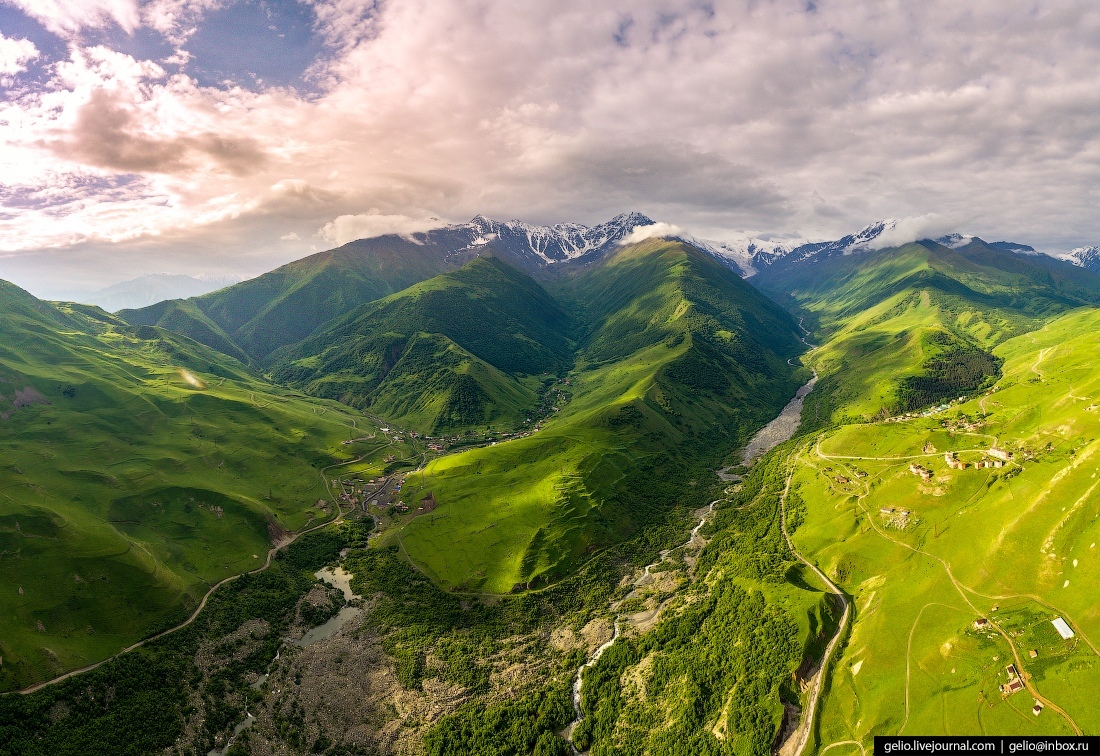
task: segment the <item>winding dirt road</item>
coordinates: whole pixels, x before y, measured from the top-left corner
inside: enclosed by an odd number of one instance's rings
[[[779,756],[801,756],[808,743],[825,677],[834,651],[847,629],[851,611],[851,603],[847,596],[820,569],[797,550],[787,530],[786,517],[786,503],[794,473],[792,469],[788,474],[785,487],[780,500],[781,528],[788,546],[793,555],[812,570],[843,604],[844,610],[835,635],[827,646],[818,669],[811,679],[809,696],[795,732],[783,743],[779,750]]]
[[[293,543],[303,535],[340,522],[349,513],[354,511],[354,506],[345,511],[332,493],[330,482],[324,473],[328,470],[362,461],[366,454],[356,459],[328,466],[319,471],[328,492],[337,506],[338,514],[335,518],[313,526],[304,528],[292,534],[290,538],[272,547],[268,552],[264,564],[259,568],[227,577],[212,585],[204,595],[199,604],[184,622],[137,642],[96,663],[72,670],[59,676],[16,691],[8,691],[0,695],[23,694],[30,694],[49,686],[90,671],[118,657],[131,652],[153,641],[176,632],[192,624],[205,607],[210,597],[218,588],[247,574],[254,574],[268,569],[275,555]],[[388,482],[391,476],[384,479],[383,488]]]

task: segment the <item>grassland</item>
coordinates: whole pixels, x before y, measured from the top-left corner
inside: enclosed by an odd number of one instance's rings
[[[342,441],[376,434],[369,420],[335,403],[309,399],[263,382],[242,365],[185,338],[149,327],[134,329],[94,308],[46,304],[7,284],[0,288],[0,575],[0,690],[18,687],[103,658],[151,632],[186,617],[210,585],[225,577],[261,566],[273,541],[285,533],[335,516],[323,469],[371,450],[381,457],[383,438],[345,446]]]
[[[573,320],[534,280],[494,258],[481,256],[458,270],[437,276],[389,297],[363,305],[328,324],[302,343],[273,354],[275,379],[318,396],[335,399],[352,406],[365,407],[395,423],[430,435],[490,427],[520,428],[537,402],[538,375],[562,372],[571,365]]]
[[[931,417],[843,426],[805,444],[797,455],[793,486],[808,508],[804,523],[794,536],[798,548],[811,557],[855,599],[854,624],[822,704],[816,742],[819,752],[842,740],[868,744],[874,734],[1063,734],[1100,732],[1093,691],[1100,685],[1100,615],[1094,590],[1100,575],[1100,496],[1096,496],[1100,469],[1100,377],[1094,369],[1099,312],[1088,308],[1063,315],[1038,330],[1007,339],[993,350],[1003,361],[1003,375],[993,389]],[[998,687],[1010,680],[1005,668],[1011,662],[1022,672],[1029,689],[1004,698]],[[993,446],[1011,451],[1014,459],[1002,468],[975,467]],[[1062,615],[1078,633],[1070,642],[1057,637],[1049,620]],[[943,455],[952,450],[969,468],[949,469]],[[909,470],[913,463],[933,470],[928,482]],[[1030,711],[1037,700],[1046,704],[1038,717]],[[988,629],[974,626],[982,616],[991,620]]]
[[[584,558],[677,511],[705,505],[711,469],[777,413],[795,391],[802,377],[786,361],[802,350],[790,318],[714,260],[685,245],[658,241],[625,249],[566,293],[586,313],[575,367],[566,377],[573,398],[537,430],[523,437],[432,461],[420,472],[410,475],[403,495],[413,508],[430,492],[440,506],[390,535],[410,559],[441,585],[452,590],[498,593],[544,585],[568,574]]]

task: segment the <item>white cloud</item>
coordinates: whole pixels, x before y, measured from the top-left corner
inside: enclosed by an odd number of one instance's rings
[[[27,81],[0,100],[0,249],[20,251],[28,272],[35,249],[72,250],[42,256],[34,275],[55,276],[64,265],[89,265],[157,241],[159,254],[235,256],[248,271],[291,251],[278,236],[322,227],[325,241],[416,230],[431,216],[467,218],[477,214],[542,222],[600,222],[621,211],[638,210],[714,239],[747,229],[835,239],[879,217],[906,218],[893,237],[936,236],[958,218],[982,238],[1017,240],[1052,252],[1100,242],[1094,191],[1100,180],[1100,5],[1083,1],[996,0],[859,3],[781,0],[764,3],[681,0],[548,0],[542,3],[447,0],[337,0],[314,3],[326,46],[310,93],[206,86],[119,51],[83,45],[76,30],[116,23],[126,30],[141,22],[173,39],[186,37],[197,18],[222,0],[18,0],[17,5],[70,38],[71,59],[54,66],[52,79]]]
[[[339,246],[358,239],[369,238],[390,234],[407,235],[443,227],[446,223],[437,218],[415,218],[402,215],[362,214],[358,215],[342,215],[327,223],[316,233],[327,242]]]
[[[892,222],[892,226],[885,229],[875,238],[859,246],[864,249],[875,250],[896,247],[920,240],[937,238],[958,230],[958,225],[949,219],[935,214],[928,214],[920,216],[900,219]]]
[[[653,224],[641,226],[635,226],[631,233],[620,241],[620,245],[624,246],[653,238],[659,238],[678,237],[683,235],[684,231],[679,226],[673,225],[663,222],[658,222]]]
[[[11,76],[26,70],[26,63],[39,57],[39,52],[34,44],[28,40],[11,38],[7,37],[0,33],[0,81],[6,85],[11,83]]]
[[[289,232],[279,237],[280,241],[300,241],[301,237],[295,232]]]
[[[68,36],[85,28],[100,28],[113,21],[128,33],[135,31],[140,20],[137,0],[3,0],[7,3],[16,6],[29,16],[41,22],[48,30],[63,36]]]

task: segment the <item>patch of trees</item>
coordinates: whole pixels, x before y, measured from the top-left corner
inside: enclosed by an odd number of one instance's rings
[[[901,381],[897,391],[897,411],[904,412],[913,411],[938,404],[987,387],[1000,376],[1002,359],[990,353],[972,346],[961,345],[953,347],[926,361],[922,367],[923,375],[906,377]]]
[[[767,601],[763,592],[752,588],[752,583],[776,584],[786,581],[794,560],[780,531],[779,504],[785,484],[788,443],[756,464],[748,473],[741,487],[703,529],[709,540],[697,564],[696,595],[679,610],[671,610],[648,634],[618,641],[585,673],[582,707],[585,716],[574,732],[574,744],[596,756],[654,753],[669,754],[768,754],[780,723],[783,686],[800,663],[804,648],[795,621],[786,610]],[[725,732],[722,740],[715,736],[715,729]]]

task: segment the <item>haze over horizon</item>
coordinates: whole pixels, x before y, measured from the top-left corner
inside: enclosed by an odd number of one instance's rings
[[[902,218],[929,236],[954,230],[1026,243],[1051,253],[1100,242],[1094,187],[1100,177],[1100,10],[1084,2],[879,3],[799,2],[746,3],[662,2],[591,4],[564,0],[517,7],[506,3],[210,0],[5,0],[0,6],[0,275],[44,296],[82,286],[94,288],[153,272],[248,276],[356,237],[421,230],[482,214],[501,220],[596,223],[631,209],[708,239],[767,233],[833,239],[882,217]]]

